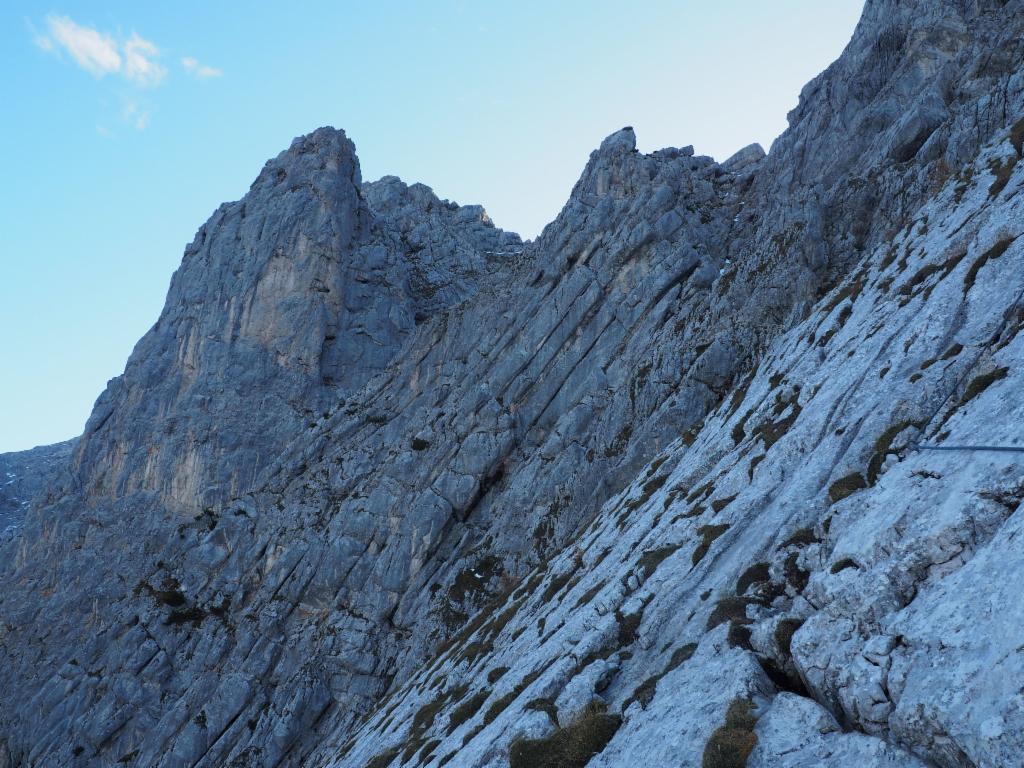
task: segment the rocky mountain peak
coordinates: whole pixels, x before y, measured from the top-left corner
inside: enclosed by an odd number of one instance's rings
[[[282,173],[290,173],[298,179],[310,180],[320,172],[333,172],[349,170],[349,179],[357,185],[361,182],[358,160],[354,143],[347,136],[344,130],[340,130],[330,126],[323,126],[309,133],[294,139],[288,148],[266,163],[263,170],[253,185],[259,185],[267,176],[276,178]]]
[[[360,386],[386,365],[422,319],[472,295],[484,274],[519,246],[519,238],[495,229],[478,208],[442,204],[425,186],[409,188],[397,181],[363,186],[354,145],[343,132],[326,126],[294,140],[289,148],[267,163],[243,200],[221,206],[199,231],[174,276],[163,313],[132,354],[123,376],[114,379],[99,399],[75,453],[77,481],[88,493],[117,497],[140,490],[155,491],[170,504],[188,509],[220,503],[249,489],[260,471],[298,430],[317,420],[338,397]]]
[[[596,152],[600,155],[616,155],[630,153],[636,150],[636,137],[635,132],[632,126],[627,126],[611,134],[604,139]]]
[[[1024,471],[1020,452],[1024,345],[1024,4],[1019,0],[872,0],[844,55],[809,86],[769,155],[753,145],[720,164],[687,148],[638,153],[631,128],[614,133],[593,153],[563,210],[531,244],[493,226],[480,206],[460,206],[394,176],[362,184],[350,141],[332,128],[311,133],[267,165],[246,197],[217,210],[188,248],[160,317],[98,403],[73,457],[74,481],[40,495],[0,550],[0,765],[395,768],[670,765],[763,768],[1005,768],[1021,763],[1024,721],[1019,703]],[[17,500],[45,483],[31,456],[0,463],[21,480]]]

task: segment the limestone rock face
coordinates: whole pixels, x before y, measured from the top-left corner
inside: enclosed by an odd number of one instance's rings
[[[48,492],[61,484],[61,478],[67,470],[69,458],[74,448],[75,440],[70,440],[50,446],[44,446],[14,453],[0,454],[0,536],[12,534],[30,507],[42,503]]]
[[[589,765],[920,766],[1005,768],[1024,755],[1024,712],[1019,703],[1024,453],[930,449],[1022,445],[1024,330],[1024,3],[871,0],[843,57],[808,86],[769,155],[752,146],[721,165],[686,148],[640,154],[632,128],[615,131],[593,152],[560,215],[531,243],[495,229],[479,206],[457,207],[393,177],[362,185],[351,145],[339,131],[319,129],[268,164],[244,201],[221,208],[187,251],[160,320],[98,403],[64,482],[54,482],[0,549],[0,765],[460,767],[499,768],[588,733]]]
[[[198,232],[173,279],[163,314],[134,350],[123,376],[113,380],[99,399],[74,457],[77,481],[87,495],[116,497],[137,491],[156,491],[166,504],[192,510],[214,506],[251,489],[260,469],[274,458],[289,438],[320,417],[330,405],[384,368],[420,320],[472,293],[484,263],[469,265],[458,257],[469,251],[495,250],[487,264],[499,262],[519,240],[492,227],[479,206],[466,209],[439,200],[422,184],[412,191],[386,180],[363,187],[354,147],[342,132],[324,128],[299,139],[265,167],[243,200],[222,206]],[[433,208],[439,211],[412,228],[410,219]],[[434,243],[419,242],[426,228],[433,233]],[[415,198],[418,209],[403,211]],[[382,214],[371,210],[366,195]]]
[[[387,176],[375,182],[363,183],[362,192],[371,210],[385,221],[390,230],[398,235],[412,293],[414,317],[420,321],[471,296],[481,285],[500,278],[506,265],[522,254],[523,247],[518,235],[495,228],[483,207],[476,205],[459,206],[454,203],[438,200],[430,188],[422,184],[405,185],[397,176]]]

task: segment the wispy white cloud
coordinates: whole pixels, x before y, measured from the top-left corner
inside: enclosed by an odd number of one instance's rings
[[[144,91],[160,85],[169,72],[162,60],[162,51],[155,43],[133,31],[129,37],[119,33],[106,33],[95,27],[78,23],[65,15],[52,14],[46,17],[44,31],[40,32],[30,19],[25,19],[28,31],[34,44],[40,49],[75,64],[98,79],[114,76],[128,83],[132,88],[118,88],[121,107],[114,107],[107,119],[96,125],[96,131],[101,137],[110,138],[115,136],[115,125],[120,124],[141,131],[146,129],[155,110],[154,102]],[[203,64],[192,56],[180,59],[184,71],[198,79],[216,78],[224,75],[220,69]]]
[[[122,72],[126,78],[142,86],[156,86],[166,74],[166,69],[156,61],[161,53],[155,44],[134,33],[123,45],[124,57],[124,64]]]
[[[68,17],[54,15],[47,18],[49,37],[37,37],[36,44],[45,50],[53,50],[55,43],[63,48],[80,67],[97,77],[117,72],[121,69],[122,61],[116,41],[108,35],[104,35],[95,29],[77,24]]]
[[[192,57],[184,57],[181,61],[183,68],[188,72],[201,79],[205,79],[223,76],[223,71],[217,68],[200,64],[199,61]]]
[[[69,16],[51,15],[47,19],[47,34],[33,33],[36,46],[45,51],[64,50],[77,65],[97,78],[101,78],[109,74],[118,74],[130,82],[143,87],[157,86],[168,72],[159,62],[160,50],[154,43],[134,33],[126,40],[120,42],[113,37],[94,28],[76,23]]]

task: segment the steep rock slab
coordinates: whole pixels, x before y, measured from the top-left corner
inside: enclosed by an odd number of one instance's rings
[[[737,749],[754,765],[843,765],[852,759],[871,766],[1012,766],[1022,750],[1019,704],[1011,689],[1024,670],[1016,636],[1022,460],[1019,454],[911,452],[914,441],[952,445],[1013,445],[1024,404],[1019,396],[1024,320],[1020,272],[1024,265],[1024,167],[1018,167],[996,198],[986,169],[1012,145],[1013,131],[1003,130],[963,175],[973,181],[951,180],[890,245],[906,259],[889,258],[890,246],[870,250],[849,279],[815,305],[808,319],[774,341],[741,397],[714,410],[691,447],[681,440],[667,447],[571,546],[539,566],[404,684],[399,684],[345,745],[323,745],[312,764],[345,766],[438,764],[498,768],[524,739],[543,740],[581,720],[596,705],[622,719],[591,765],[623,765],[640,753],[656,764],[701,765],[708,751]]]
[[[952,734],[953,704],[906,728],[888,722],[885,688],[866,664],[892,654],[885,644],[842,634],[836,663],[817,661],[818,583],[849,579],[857,557],[829,557],[828,503],[855,503],[898,477],[888,455],[908,426],[960,391],[962,378],[979,366],[978,355],[944,357],[958,344],[977,353],[1009,307],[1018,249],[991,250],[1016,204],[1018,145],[1008,130],[1022,106],[1019,65],[982,68],[994,44],[1013,46],[1017,3],[872,3],[847,54],[811,90],[772,155],[731,172],[684,149],[639,155],[631,130],[612,135],[594,155],[562,214],[520,258],[503,286],[484,286],[470,302],[419,324],[400,357],[289,441],[255,484],[257,493],[184,519],[144,492],[89,506],[72,494],[28,521],[2,605],[11,656],[4,691],[33,691],[30,708],[4,727],[18,756],[31,763],[83,755],[144,765],[413,764],[504,765],[512,742],[571,726],[597,702],[624,718],[603,751],[608,760],[634,750],[698,760],[711,743],[786,750],[771,723],[821,723],[820,708],[873,734],[860,740],[797,735],[810,752],[834,749],[913,764],[907,749],[938,759],[950,741],[973,762],[989,759],[967,735]],[[962,87],[946,91],[952,143],[911,163],[880,150],[909,95],[947,69]],[[928,40],[928,27],[948,23],[960,30],[955,46],[893,43],[886,20],[905,22],[909,40]],[[889,598],[876,605],[836,603],[835,613],[860,628],[895,610]],[[993,717],[1012,723],[1012,712],[994,711],[980,719],[1000,750],[1018,746]],[[817,697],[811,709],[775,708],[778,688]],[[978,150],[992,136],[981,158],[944,179],[941,161]],[[877,111],[856,133],[857,155],[848,126]],[[963,292],[993,301],[962,306]],[[978,439],[996,436],[972,418]],[[937,49],[944,67],[925,66]],[[831,97],[852,82],[854,96]],[[758,374],[736,379],[749,363]]]

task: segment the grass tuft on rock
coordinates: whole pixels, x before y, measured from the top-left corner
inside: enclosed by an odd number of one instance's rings
[[[1016,122],[1012,127],[1009,136],[1011,143],[1019,157],[1024,157],[1024,118]]]
[[[770,567],[768,563],[764,562],[759,562],[747,568],[739,578],[735,587],[736,595],[740,596],[744,594],[750,586],[764,583],[770,580]]]
[[[830,570],[831,574],[836,574],[844,570],[853,568],[854,569],[859,567],[856,561],[851,558],[844,558],[834,563]]]
[[[645,551],[638,562],[638,566],[645,579],[652,575],[660,564],[668,557],[678,550],[682,546],[679,544],[673,544]]]
[[[860,472],[854,472],[832,483],[829,489],[829,495],[832,503],[836,503],[867,487],[867,482]]]
[[[810,574],[809,571],[802,569],[798,564],[799,556],[799,552],[793,552],[788,555],[783,567],[784,572],[787,582],[797,593],[801,593],[806,587],[809,581]]]
[[[673,653],[666,667],[659,673],[648,678],[635,689],[631,696],[626,699],[621,708],[623,712],[635,701],[640,702],[641,708],[646,709],[654,697],[658,682],[667,674],[677,668],[692,657],[698,646],[694,643],[690,643],[677,648]]]
[[[395,759],[401,750],[397,746],[377,755],[368,762],[366,768],[387,768]]]
[[[448,733],[449,735],[478,712],[486,701],[489,695],[488,690],[481,690],[455,708],[449,718]]]
[[[966,295],[974,285],[981,269],[991,260],[1000,258],[1014,241],[1016,238],[1012,236],[1005,236],[998,241],[984,253],[972,264],[964,278],[964,294]]]
[[[901,433],[910,428],[918,428],[922,427],[922,422],[909,420],[905,420],[890,426],[877,438],[874,447],[874,452],[869,462],[867,482],[873,486],[877,481],[880,475],[886,459],[890,452],[894,441]]]
[[[563,728],[558,728],[548,736],[540,739],[530,739],[515,741],[510,750],[510,768],[584,768],[590,760],[604,749],[614,736],[621,724],[621,717],[607,713],[594,707],[573,723]]]
[[[797,530],[779,546],[779,549],[784,549],[791,546],[804,547],[818,542],[819,540],[811,527],[804,527]]]
[[[714,541],[731,527],[727,524],[720,524],[718,525],[707,525],[699,527],[696,532],[702,537],[702,541],[698,545],[694,551],[692,557],[692,565],[697,565],[704,557]]]
[[[740,624],[748,624],[752,621],[747,618],[746,610],[748,605],[762,604],[758,598],[728,596],[718,601],[709,616],[706,627],[707,632],[724,622],[731,621]]]
[[[705,745],[702,761],[702,768],[744,768],[748,757],[757,743],[757,737],[753,730],[756,720],[753,703],[747,699],[737,698],[731,703],[727,712],[725,724],[716,730]]]
[[[783,618],[776,626],[774,633],[774,639],[779,650],[784,656],[792,656],[791,646],[793,635],[804,623],[803,619],[791,618]]]
[[[505,673],[509,671],[509,667],[505,666],[497,667],[489,671],[487,675],[487,679],[488,683],[494,685]]]
[[[963,406],[983,392],[994,383],[1007,377],[1009,368],[1001,367],[973,379],[968,386],[960,402],[960,406]]]

